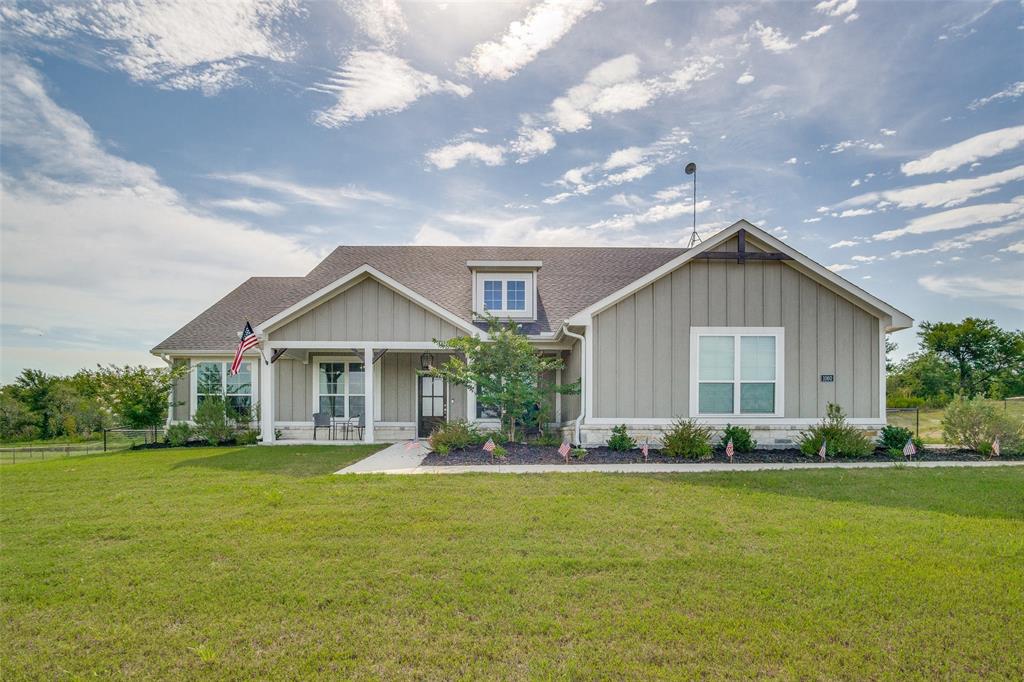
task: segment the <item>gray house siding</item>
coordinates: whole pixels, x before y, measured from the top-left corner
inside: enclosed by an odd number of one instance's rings
[[[188,421],[190,417],[191,387],[190,375],[186,373],[174,382],[172,394],[172,400],[173,404],[172,417],[172,421]],[[178,359],[174,360],[174,367],[182,366],[189,367],[191,362],[187,359]]]
[[[580,379],[583,355],[579,341],[576,341],[568,352],[563,356],[564,366],[562,373],[562,384],[570,384]],[[567,421],[574,420],[579,416],[581,395],[565,395],[561,396],[562,420]]]
[[[331,341],[430,341],[434,339],[446,340],[464,334],[452,324],[374,279],[368,277],[270,333],[270,339],[308,342]]]
[[[772,261],[752,262],[742,265],[729,261],[704,260],[687,263],[594,317],[594,385],[595,417],[620,418],[666,418],[689,415],[689,335],[691,326],[776,326],[785,328],[785,418],[812,418],[823,416],[827,402],[838,402],[852,418],[879,418],[879,320],[786,264]],[[834,383],[820,383],[820,374],[834,374]]]

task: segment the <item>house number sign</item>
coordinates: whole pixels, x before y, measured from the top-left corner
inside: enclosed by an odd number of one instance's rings
[[[830,383],[834,382],[834,375],[830,374],[823,374],[819,377],[822,383]]]

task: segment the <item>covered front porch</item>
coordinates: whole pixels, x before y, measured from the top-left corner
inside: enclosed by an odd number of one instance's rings
[[[260,386],[260,410],[263,443],[313,444],[317,443],[390,442],[427,437],[437,423],[453,419],[471,419],[476,417],[475,394],[463,387],[451,386],[442,380],[418,375],[422,369],[442,363],[451,355],[432,342],[369,342],[347,343],[320,342],[298,347],[268,341],[263,348],[265,377]]]

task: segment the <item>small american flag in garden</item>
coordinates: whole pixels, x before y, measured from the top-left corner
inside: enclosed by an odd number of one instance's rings
[[[644,457],[645,463],[648,459],[649,453],[649,443],[645,440],[641,448],[641,451]]]
[[[826,458],[827,447],[826,446],[826,439],[823,439],[822,444],[820,448],[818,453],[820,458],[823,463]]]
[[[992,454],[997,457],[1001,455],[999,439],[1000,438],[996,437],[992,444]]]
[[[257,345],[259,341],[248,321],[247,320],[243,329],[233,362],[230,369],[230,374],[235,375],[238,373],[242,359],[243,353],[247,350]]]
[[[913,457],[917,452],[913,442],[912,438],[907,440],[907,442],[903,449],[903,454],[909,459]]]
[[[564,440],[558,449],[558,452],[566,461],[568,463],[569,454],[571,450],[570,444]]]
[[[727,444],[725,449],[725,453],[728,458],[731,463],[734,455],[734,445],[732,439],[730,439]]]
[[[496,445],[492,438],[488,438],[482,447],[483,450],[489,453],[493,453],[496,447]]]

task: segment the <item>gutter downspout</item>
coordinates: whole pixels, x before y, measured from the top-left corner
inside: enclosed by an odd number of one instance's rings
[[[585,350],[586,338],[582,335],[569,331],[568,326],[568,321],[563,321],[562,332],[566,335],[579,340],[581,356],[580,368],[581,380],[580,407],[579,414],[575,421],[574,432],[574,445],[581,446],[580,431],[580,427],[585,415],[586,402],[585,397],[585,384],[588,379],[586,372]]]

